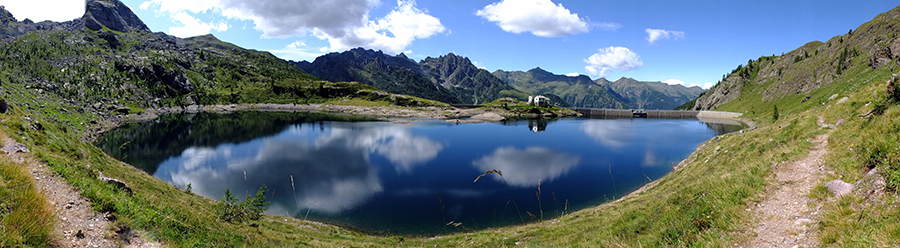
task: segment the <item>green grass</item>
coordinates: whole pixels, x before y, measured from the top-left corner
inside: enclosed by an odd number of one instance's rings
[[[42,195],[34,185],[34,179],[22,164],[17,164],[6,158],[1,158],[0,163],[0,247],[45,247],[49,244],[51,233],[55,225],[54,216]]]
[[[753,61],[764,65],[762,69],[748,72],[750,80],[742,87],[741,97],[715,109],[725,111],[742,112],[747,117],[766,126],[783,125],[784,121],[773,122],[773,109],[776,104],[781,118],[793,119],[802,116],[821,116],[826,123],[833,125],[840,120],[844,122],[831,132],[828,142],[829,153],[825,161],[826,168],[833,170],[835,174],[827,174],[813,189],[809,196],[820,201],[822,205],[822,213],[819,228],[819,241],[826,246],[855,247],[892,247],[900,238],[900,214],[897,190],[900,186],[900,106],[896,100],[888,100],[886,90],[891,68],[897,68],[899,62],[893,61],[877,69],[868,65],[869,57],[864,51],[865,38],[839,36],[825,43],[811,43],[803,48],[812,49],[835,46],[823,52],[810,52],[808,57],[797,59],[783,71],[785,77],[781,80],[764,79],[760,81],[758,71],[773,70],[767,66],[780,67],[785,60],[803,52],[794,51],[783,58]],[[833,201],[825,200],[833,197],[825,188],[824,183],[836,179],[854,184],[859,188],[856,192]],[[816,78],[833,81],[798,94],[794,92],[777,90],[783,82],[811,81]],[[828,63],[836,58],[846,59],[837,75],[838,68]],[[864,119],[858,116],[877,108],[884,111]],[[886,27],[868,23],[861,26],[859,31]],[[872,177],[865,176],[870,169],[877,169],[879,176]],[[884,187],[873,183],[877,178],[883,179]],[[891,24],[896,24],[897,20],[888,20]],[[743,73],[739,69],[735,74]]]
[[[887,84],[882,80],[874,80],[855,94],[851,95],[846,103],[829,105],[827,111],[823,111],[826,121],[833,123],[842,118],[846,122],[835,129],[829,140],[829,153],[826,164],[837,173],[827,177],[824,181],[839,179],[850,183],[865,182],[860,189],[861,194],[852,194],[825,204],[820,229],[820,239],[822,244],[831,246],[884,247],[895,246],[900,237],[900,201],[897,194],[900,171],[900,108],[896,103],[887,103],[885,89]],[[868,170],[875,168],[883,177],[886,188],[872,187],[871,179],[864,176]],[[887,107],[883,114],[862,118],[856,115],[867,113],[881,103]]]

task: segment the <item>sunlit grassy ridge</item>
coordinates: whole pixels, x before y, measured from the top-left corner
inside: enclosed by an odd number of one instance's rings
[[[900,8],[895,8],[844,34],[835,37],[826,42],[811,42],[796,50],[777,57],[763,57],[737,69],[719,87],[729,87],[728,82],[741,82],[740,93],[731,102],[718,106],[716,110],[740,112],[762,124],[774,122],[773,111],[777,105],[781,118],[815,115],[821,116],[827,124],[834,125],[841,122],[830,135],[826,168],[835,171],[816,186],[811,196],[824,201],[819,237],[823,245],[859,247],[893,247],[900,238],[900,214],[897,191],[900,187],[900,111],[898,100],[888,95],[887,90],[892,73],[900,72],[898,57],[889,55],[900,36]],[[824,200],[832,196],[826,191],[823,182],[839,179],[857,185],[855,193],[833,201]],[[875,68],[877,57],[885,58],[885,50],[891,60]],[[871,170],[877,171],[876,176],[865,176]]]

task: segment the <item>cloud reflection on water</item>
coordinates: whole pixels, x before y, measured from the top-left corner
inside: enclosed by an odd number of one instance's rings
[[[417,165],[435,158],[444,146],[427,138],[414,136],[407,128],[393,126],[368,128],[333,127],[329,134],[312,141],[297,137],[305,137],[296,125],[280,135],[263,139],[259,142],[251,142],[234,145],[220,145],[215,148],[189,148],[180,155],[163,162],[155,176],[182,188],[191,183],[194,192],[215,199],[221,198],[225,189],[230,189],[241,197],[247,192],[252,193],[262,184],[267,184],[274,196],[268,212],[277,214],[292,213],[307,209],[325,214],[337,214],[360,206],[373,196],[385,190],[369,157],[373,153],[380,154],[393,163],[397,171],[410,171]],[[234,150],[241,149],[255,155],[239,157]],[[295,179],[291,188],[291,175]]]
[[[580,157],[543,147],[530,147],[523,150],[512,147],[501,147],[496,149],[493,153],[473,161],[473,165],[480,170],[490,170],[495,169],[499,170],[503,173],[503,177],[509,185],[520,187],[526,187],[538,185],[539,180],[546,181],[550,181],[563,175],[576,166],[580,161]],[[495,180],[501,181],[500,177],[492,174]]]
[[[333,135],[319,142],[342,142],[346,143],[348,147],[356,147],[366,149],[370,152],[374,152],[385,157],[394,164],[395,168],[398,172],[410,172],[416,166],[434,159],[443,148],[443,145],[428,138],[415,136],[405,127],[390,126],[381,128],[371,128],[362,130],[354,129],[333,129]]]
[[[631,142],[634,142],[634,135],[628,125],[623,125],[624,120],[604,120],[600,121],[592,120],[590,121],[585,121],[580,127],[581,130],[590,137],[601,144],[610,148],[620,148],[625,146]]]

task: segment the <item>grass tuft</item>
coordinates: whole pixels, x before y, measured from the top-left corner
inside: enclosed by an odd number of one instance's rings
[[[47,247],[51,239],[51,233],[55,225],[53,213],[47,204],[44,197],[35,186],[33,179],[23,166],[4,158],[0,160],[0,247]]]

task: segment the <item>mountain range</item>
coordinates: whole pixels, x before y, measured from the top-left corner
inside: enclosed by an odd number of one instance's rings
[[[208,35],[183,39],[160,32],[154,33],[125,5],[117,0],[87,0],[84,17],[61,23],[47,21],[36,23],[29,20],[19,21],[4,8],[0,7],[0,62],[0,78],[5,92],[16,92],[31,99],[15,99],[28,102],[43,101],[41,108],[52,111],[91,113],[108,116],[140,111],[148,108],[243,103],[318,103],[353,98],[375,101],[386,101],[400,105],[428,105],[434,102],[389,93],[367,85],[349,82],[329,82],[300,70],[296,65],[265,52],[241,48]],[[428,98],[454,100],[453,96],[439,87],[432,87],[421,92],[436,92]],[[404,79],[404,88],[412,84]],[[374,63],[374,67],[385,66]]]
[[[686,87],[679,85],[670,85],[659,82],[643,82],[628,78],[623,78],[611,83],[603,78],[593,81],[585,75],[571,76],[553,74],[538,67],[527,72],[498,70],[491,73],[474,65],[469,58],[451,53],[437,58],[427,57],[418,63],[401,53],[395,56],[388,55],[378,51],[357,48],[340,53],[331,53],[318,57],[312,62],[305,61],[293,62],[301,69],[311,74],[329,81],[352,81],[364,83],[392,93],[403,94],[456,104],[477,104],[489,102],[501,97],[512,97],[524,100],[530,95],[545,95],[558,105],[565,107],[672,109],[697,97],[704,90],[698,87]]]

